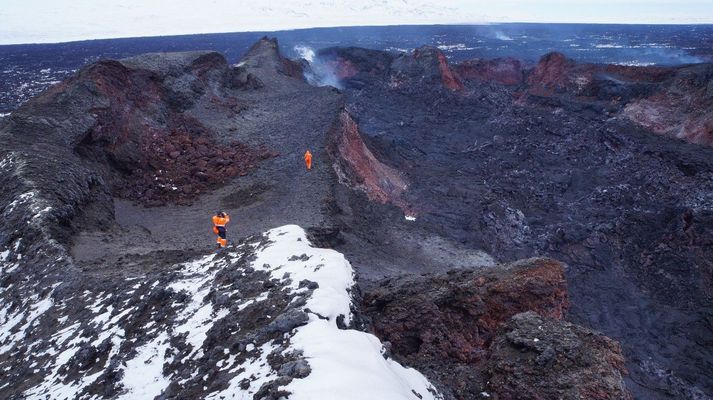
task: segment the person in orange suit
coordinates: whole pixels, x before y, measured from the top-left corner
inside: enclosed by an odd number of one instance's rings
[[[229,215],[219,210],[212,218],[213,226],[213,230],[216,235],[218,235],[217,240],[218,248],[224,248],[227,244],[227,236],[226,225],[229,223],[230,219]]]
[[[304,155],[305,165],[306,163],[306,168],[309,170],[311,170],[312,162],[312,155],[310,151],[308,150],[307,150]]]

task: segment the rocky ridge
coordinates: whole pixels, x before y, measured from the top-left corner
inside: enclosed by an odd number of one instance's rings
[[[362,371],[410,376],[413,398],[438,398],[434,389],[417,373],[381,357],[379,347],[367,348],[380,365],[360,364],[354,371],[339,365],[338,353],[326,353],[303,337],[320,337],[327,346],[350,348],[354,346],[333,333],[341,329],[378,344],[378,340],[364,333],[349,329],[354,324],[349,293],[353,284],[353,272],[347,261],[336,251],[312,248],[300,227],[286,226],[246,240],[225,253],[199,257],[147,276],[131,277],[102,291],[75,291],[59,283],[42,297],[37,296],[18,304],[11,304],[1,309],[8,319],[3,325],[1,363],[5,373],[0,393],[4,398],[45,397],[60,399],[83,398],[223,398],[237,395],[260,399],[275,399],[291,394],[310,397],[328,385],[320,376],[333,373],[335,367],[325,369],[324,363],[336,365],[345,380]],[[395,394],[392,383],[387,380],[382,386],[375,385],[371,390],[386,396]],[[332,382],[337,390],[350,390],[348,383]],[[19,253],[5,255],[12,261],[19,260]],[[9,269],[19,268],[16,262]]]
[[[393,88],[436,84],[455,91],[463,90],[468,83],[481,84],[496,83],[516,88],[515,102],[528,101],[535,104],[559,107],[572,107],[574,102],[580,107],[590,107],[626,118],[656,133],[706,145],[713,144],[710,126],[713,119],[707,111],[711,108],[710,65],[705,64],[675,67],[648,67],[578,63],[560,53],[553,52],[543,56],[536,65],[530,67],[513,58],[486,60],[467,60],[451,66],[442,52],[434,47],[424,46],[411,53],[393,54],[371,50],[350,48],[321,50],[320,55],[332,69],[336,77],[353,87],[359,87],[376,77]]]

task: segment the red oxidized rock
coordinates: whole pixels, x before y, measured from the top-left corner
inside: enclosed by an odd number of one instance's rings
[[[241,165],[251,164],[267,155],[263,150],[247,150],[247,146],[239,143],[219,144],[213,138],[213,134],[197,119],[166,105],[176,101],[166,98],[168,92],[160,86],[162,81],[153,78],[150,72],[137,68],[128,68],[120,62],[106,61],[89,67],[67,83],[67,87],[92,87],[95,95],[101,97],[107,106],[96,112],[96,123],[79,146],[84,154],[106,152],[120,171],[135,171],[128,174],[124,172],[114,173],[114,184],[117,195],[130,198],[151,206],[174,202],[186,203],[190,197],[207,189],[205,182],[220,183],[236,175]],[[214,70],[227,67],[221,56],[210,53],[195,59],[189,72],[206,77]],[[234,166],[227,172],[207,168],[207,161],[202,156],[217,157],[219,166]],[[49,92],[44,96],[54,96],[53,92]],[[140,92],[131,88],[141,87]]]
[[[373,292],[365,296],[365,302],[374,312],[374,328],[380,337],[391,342],[397,352],[408,354],[422,353],[427,354],[437,349],[460,358],[465,354],[476,355],[469,361],[476,361],[480,350],[484,350],[483,344],[489,341],[499,326],[513,315],[524,311],[533,310],[545,316],[561,318],[569,306],[563,265],[557,261],[546,259],[530,259],[484,271],[466,271],[415,279],[411,277],[407,282],[389,281]],[[410,320],[414,328],[405,333],[400,326]],[[399,338],[412,338],[399,342]],[[400,321],[395,326],[392,321]]]
[[[553,52],[542,57],[537,65],[530,74],[527,80],[528,85],[532,87],[550,91],[561,92],[567,89],[570,83],[569,74],[571,68],[575,65],[574,61],[567,59],[562,53]]]
[[[367,147],[362,138],[357,124],[346,111],[342,111],[336,124],[330,132],[330,149],[335,160],[334,168],[341,182],[346,185],[365,192],[370,200],[382,203],[391,203],[399,206],[408,212],[409,208],[401,196],[408,186],[402,175],[395,169],[380,162]]]
[[[329,60],[326,64],[334,73],[338,79],[346,79],[351,78],[355,76],[359,73],[359,69],[349,60],[339,57],[334,60]]]
[[[561,321],[569,305],[564,265],[554,260],[535,258],[481,270],[457,270],[444,274],[391,278],[364,296],[364,312],[372,319],[372,329],[377,336],[391,344],[392,351],[397,358],[418,369],[450,391],[446,397],[468,399],[487,391],[502,399],[529,398],[560,398],[629,399],[622,377],[625,372],[620,346],[604,336]],[[608,392],[613,397],[600,397],[594,394]],[[573,362],[563,361],[566,357],[573,358]],[[542,392],[531,392],[530,386]]]
[[[463,85],[458,76],[451,69],[445,56],[442,52],[438,52],[438,61],[439,69],[441,74],[443,85],[448,88],[454,90],[463,90]]]
[[[522,66],[520,61],[512,58],[499,58],[491,60],[471,60],[460,63],[454,66],[454,70],[463,80],[473,80],[500,83],[506,85],[517,85],[523,83],[523,73]]]
[[[391,78],[393,86],[399,86],[401,82],[411,82],[414,84],[439,84],[451,90],[463,90],[463,85],[459,77],[451,68],[446,57],[438,48],[430,46],[425,46],[418,49],[414,50],[413,54],[404,54],[395,59],[391,66],[392,75]]]
[[[671,77],[658,85],[658,90],[649,96],[629,102],[622,111],[623,116],[657,133],[682,139],[695,143],[713,145],[713,84],[711,79],[713,68],[709,64],[678,68]],[[665,75],[662,71],[661,75],[654,75],[654,79]],[[648,79],[653,79],[649,74]]]

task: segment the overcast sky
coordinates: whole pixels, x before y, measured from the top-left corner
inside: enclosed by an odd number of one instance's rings
[[[275,1],[259,0],[0,0],[0,44],[23,43],[58,42],[88,39],[222,32],[263,31],[332,26],[509,22],[636,23],[713,23],[713,0],[499,0],[363,0],[279,0]]]

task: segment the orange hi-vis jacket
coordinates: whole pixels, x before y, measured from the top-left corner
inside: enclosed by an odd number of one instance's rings
[[[214,225],[214,227],[225,227],[226,224],[229,223],[230,219],[229,215],[225,214],[225,217],[220,217],[216,215],[212,216],[212,221]]]

